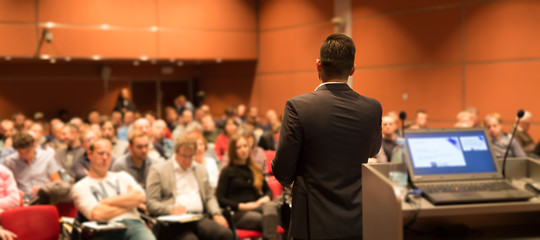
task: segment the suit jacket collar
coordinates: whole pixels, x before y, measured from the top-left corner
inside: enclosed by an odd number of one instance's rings
[[[347,83],[339,83],[335,82],[337,83],[320,84],[316,89],[315,92],[323,90],[339,91],[352,90]]]

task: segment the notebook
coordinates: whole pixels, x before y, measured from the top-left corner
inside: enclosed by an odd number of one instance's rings
[[[405,151],[404,156],[407,163],[412,184],[423,191],[424,196],[435,205],[446,204],[473,203],[526,200],[534,196],[531,192],[513,187],[508,180],[503,178],[501,171],[498,166],[489,141],[484,128],[450,128],[446,129],[418,129],[405,131]]]

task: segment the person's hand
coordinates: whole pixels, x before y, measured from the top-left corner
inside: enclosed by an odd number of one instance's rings
[[[32,188],[29,193],[33,195],[37,193],[39,191],[40,187],[36,186]]]
[[[188,212],[187,211],[187,210],[185,206],[181,205],[178,205],[174,207],[172,211],[172,215],[182,215]]]
[[[240,202],[238,206],[239,210],[251,210],[255,209],[259,207],[261,203],[260,203],[256,201],[253,202],[241,203]]]
[[[259,203],[260,206],[262,204],[270,201],[270,197],[268,196],[264,196],[260,198],[256,201]]]
[[[143,203],[140,204],[136,207],[144,212],[148,211],[147,210],[147,208],[145,204]]]
[[[213,215],[213,220],[219,224],[227,228],[229,228],[227,220],[223,216],[219,215],[215,215],[214,217]]]
[[[18,237],[17,236],[17,235],[13,233],[8,230],[1,228],[0,229],[0,239],[5,240],[12,240]]]

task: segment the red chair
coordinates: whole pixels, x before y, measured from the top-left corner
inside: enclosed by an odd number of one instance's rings
[[[258,238],[262,236],[262,233],[258,231],[251,230],[237,229],[236,232],[238,239],[251,239]],[[277,231],[278,235],[281,235],[286,232],[285,231],[281,226],[278,226]]]
[[[275,156],[276,151],[272,150],[265,150],[264,153],[265,153],[266,161],[265,163],[267,171],[269,175],[273,175],[272,167],[271,164]]]
[[[78,211],[74,205],[74,203],[72,202],[60,202],[62,203],[57,203],[56,206],[57,209],[60,217],[70,217],[75,218],[77,215]]]
[[[51,205],[34,205],[32,206],[22,207],[5,210],[2,215],[1,222],[2,227],[18,235],[17,240],[58,240],[61,230],[58,212],[55,206]]]
[[[266,180],[268,185],[272,191],[273,193],[273,199],[276,199],[276,197],[281,195],[283,192],[283,188],[282,186],[277,179],[276,180],[274,176],[268,176]]]

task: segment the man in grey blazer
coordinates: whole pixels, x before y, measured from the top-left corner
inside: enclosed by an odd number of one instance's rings
[[[312,92],[289,99],[285,107],[277,152],[272,164],[274,175],[284,187],[289,187],[294,183],[292,190],[293,197],[292,204],[291,235],[296,239],[362,239],[362,200],[361,170],[362,164],[378,153],[381,145],[381,128],[382,106],[377,100],[360,95],[352,90],[347,84],[348,77],[354,73],[355,46],[352,39],[342,34],[332,34],[321,46],[320,57],[316,62],[321,84]]]
[[[148,175],[146,183],[147,203],[147,209],[151,215],[181,215],[187,213],[203,213],[205,217],[194,224],[171,225],[165,226],[159,234],[160,239],[225,239],[229,240],[233,238],[232,232],[228,227],[227,221],[222,215],[215,195],[209,183],[207,171],[205,167],[201,165],[193,165],[192,163],[196,150],[196,138],[191,135],[182,135],[175,141],[175,154],[171,159],[152,166]]]

